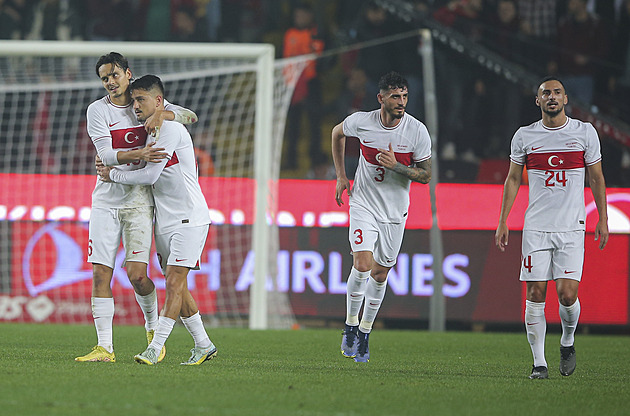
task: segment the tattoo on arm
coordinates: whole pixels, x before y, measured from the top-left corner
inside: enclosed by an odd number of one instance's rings
[[[416,163],[416,167],[409,167],[405,166],[398,162],[392,169],[394,171],[409,178],[410,180],[421,183],[426,184],[430,182],[431,176],[431,159],[422,162]]]

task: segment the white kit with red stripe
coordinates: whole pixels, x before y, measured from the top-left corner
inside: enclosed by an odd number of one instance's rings
[[[192,139],[188,131],[182,124],[172,121],[165,121],[161,127],[157,146],[161,147],[170,156],[159,163],[150,163],[145,168],[132,171],[115,168],[110,173],[110,178],[116,182],[130,184],[153,184],[153,194],[155,201],[155,234],[166,234],[183,227],[195,227],[210,224],[209,210],[198,180],[197,168]]]
[[[566,124],[556,128],[550,128],[543,125],[542,120],[517,130],[512,140],[510,158],[513,163],[526,166],[529,180],[529,203],[524,222],[524,230],[557,232],[585,230],[584,182],[585,178],[585,168],[601,161],[600,143],[597,132],[591,124],[567,117]]]
[[[145,146],[147,134],[142,123],[138,122],[131,103],[125,106],[119,106],[112,103],[108,95],[90,104],[87,110],[87,131],[97,149],[110,147],[115,151],[125,151],[138,149]],[[92,196],[92,206],[103,208],[129,208],[141,206],[153,206],[153,200],[149,186],[132,186],[105,182],[97,180]],[[125,170],[134,170],[144,167],[146,162],[139,162],[133,164],[121,165],[118,167]]]
[[[396,156],[397,161],[406,166],[412,166],[419,162],[425,161],[431,158],[431,140],[426,126],[409,114],[404,114],[399,123],[394,127],[387,127],[383,125],[380,116],[380,109],[369,112],[357,112],[350,115],[343,121],[343,133],[348,138],[356,138],[360,140],[361,153],[352,191],[352,195],[349,199],[350,206],[356,205],[361,206],[373,213],[379,222],[390,223],[400,223],[406,220],[407,212],[409,205],[409,195],[410,181],[407,177],[381,166],[376,159],[379,149],[388,149],[390,144]]]

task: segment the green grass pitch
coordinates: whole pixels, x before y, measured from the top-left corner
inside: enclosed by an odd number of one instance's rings
[[[340,329],[307,329],[288,331],[256,331],[229,328],[208,330],[218,349],[218,357],[199,366],[188,367],[178,364],[188,358],[192,342],[182,325],[177,325],[167,343],[167,356],[161,364],[151,367],[134,363],[133,355],[143,351],[146,345],[143,327],[118,326],[114,328],[117,363],[76,363],[73,357],[87,353],[96,341],[93,326],[69,325],[0,324],[0,414],[5,415],[332,415],[584,415],[630,415],[630,336],[578,335],[576,339],[578,366],[573,376],[563,377],[557,371],[559,334],[547,334],[547,358],[550,368],[550,380],[529,380],[531,354],[524,334],[374,330],[370,340],[371,362],[359,364],[340,355]]]

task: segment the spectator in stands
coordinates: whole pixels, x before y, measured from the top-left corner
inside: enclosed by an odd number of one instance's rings
[[[88,12],[87,35],[90,40],[101,41],[123,41],[136,40],[134,32],[134,24],[135,6],[133,0],[112,0],[107,7],[103,7],[103,0],[89,0],[87,3]]]
[[[594,86],[596,77],[603,73],[602,63],[607,53],[608,40],[600,20],[595,16],[589,13],[587,9],[587,0],[569,0],[566,15],[562,17],[557,36],[558,53],[556,55],[559,59],[551,61],[550,68],[555,69],[557,66],[557,71],[562,77],[568,93],[578,102],[588,105],[593,103]]]
[[[522,29],[528,36],[531,47],[527,50],[532,52],[527,58],[532,62],[528,68],[537,72],[541,72],[540,68],[544,66],[549,60],[553,52],[554,46],[553,40],[557,32],[558,18],[558,10],[561,4],[561,0],[518,0],[518,14],[522,22]]]
[[[630,122],[630,0],[625,0],[621,15],[619,19],[619,23],[616,27],[612,47],[611,59],[613,66],[613,70],[609,80],[609,90],[614,99],[614,104],[610,106],[616,114],[627,122]]]
[[[487,102],[483,105],[492,109],[494,103],[501,102],[503,97],[508,96],[513,97],[509,105],[503,107],[501,117],[495,117],[496,112],[492,110],[489,115],[492,119],[483,124],[490,129],[479,140],[484,142],[482,157],[488,157],[507,156],[509,152],[509,142],[505,139],[511,136],[513,131],[527,121],[520,122],[522,105],[525,100],[529,103],[531,99],[531,91],[525,91],[516,84],[498,76],[493,79],[491,86],[487,92]],[[526,47],[522,30],[522,23],[517,14],[517,6],[515,0],[498,0],[494,9],[488,12],[486,23],[483,32],[483,44],[504,58],[511,62],[523,64],[524,51]]]
[[[177,8],[174,15],[173,25],[173,29],[171,37],[171,41],[184,42],[205,42],[209,41],[208,32],[205,26],[205,20],[199,19],[196,16],[194,7],[183,5]]]
[[[77,0],[42,0],[35,3],[33,10],[32,24],[26,37],[30,40],[58,40],[62,41],[77,40],[82,40],[84,37],[84,22],[82,16],[85,16],[85,3]]]
[[[288,113],[286,130],[287,136],[287,150],[283,165],[287,169],[296,169],[298,165],[298,142],[301,136],[301,122],[304,112],[308,118],[309,128],[309,154],[311,167],[328,163],[328,159],[324,154],[321,147],[322,135],[321,127],[322,117],[322,91],[316,60],[311,60],[306,65],[297,82]],[[324,48],[325,42],[320,29],[315,22],[313,10],[309,5],[302,3],[296,6],[293,12],[293,26],[284,33],[283,57],[289,57],[322,52]]]
[[[0,0],[0,39],[20,39],[22,38],[21,34],[22,16],[11,1],[7,0]]]
[[[439,112],[444,114],[449,113],[450,117],[441,117],[439,129],[443,138],[440,153],[441,158],[445,160],[453,160],[461,156],[471,162],[476,161],[479,146],[476,133],[472,134],[471,128],[481,123],[476,121],[464,129],[464,120],[468,117],[481,117],[485,118],[481,102],[485,101],[486,88],[480,78],[480,72],[478,66],[472,66],[468,58],[449,48],[436,48],[437,83],[442,89],[438,95]],[[483,10],[483,4],[481,0],[455,0],[436,10],[433,15],[434,19],[443,25],[454,29],[462,33],[471,39],[482,40],[483,26],[482,16]],[[476,104],[464,105],[469,102],[475,102]],[[471,112],[478,112],[475,116]],[[461,70],[466,67],[466,71]]]

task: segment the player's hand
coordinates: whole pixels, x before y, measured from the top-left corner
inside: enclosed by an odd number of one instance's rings
[[[376,158],[380,165],[390,169],[394,167],[397,163],[396,157],[392,147],[391,142],[388,149],[377,149],[379,153],[377,153]]]
[[[104,165],[102,161],[98,155],[96,155],[95,158],[95,166],[98,170],[99,167],[103,167]]]
[[[157,109],[151,116],[147,118],[144,125],[145,130],[150,134],[155,135],[156,129],[161,127],[165,119],[165,110]]]
[[[101,166],[97,168],[97,173],[99,177],[99,179],[105,182],[114,182],[110,179],[110,175],[111,167]]]
[[[597,241],[599,240],[599,249],[602,250],[606,245],[608,241],[609,237],[609,231],[608,227],[607,222],[599,221],[596,226],[594,237],[594,240]]]
[[[352,195],[350,183],[346,176],[343,178],[339,178],[337,179],[335,195],[335,199],[337,203],[338,207],[343,205],[343,198],[342,200],[343,191],[346,190],[349,197],[350,196]]]
[[[503,252],[505,251],[505,248],[508,244],[508,239],[509,231],[507,225],[504,223],[500,223],[497,228],[495,235],[495,243],[498,248]]]
[[[164,158],[168,157],[168,153],[164,153],[165,148],[155,147],[156,142],[152,142],[148,144],[143,148],[138,150],[139,155],[139,159],[148,162],[154,163],[158,163]]]

